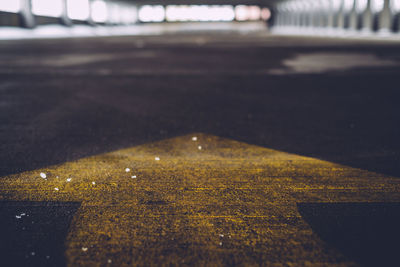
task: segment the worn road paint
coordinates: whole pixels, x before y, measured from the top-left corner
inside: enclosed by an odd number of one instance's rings
[[[86,158],[71,162],[1,178],[0,189],[0,200],[37,201],[79,201],[82,205],[74,217],[66,242],[66,258],[69,266],[105,265],[111,259],[114,266],[187,264],[206,265],[303,265],[307,264],[345,266],[354,264],[338,252],[330,249],[314,233],[298,212],[296,203],[321,202],[400,202],[400,179],[336,164],[312,158],[281,152],[218,137],[197,133]],[[134,170],[138,178],[133,180],[125,170],[127,166]],[[40,173],[46,173],[47,181],[40,177]],[[192,141],[193,136],[197,136],[197,142]],[[65,182],[68,177],[74,178],[69,182]],[[203,150],[197,149],[200,143]]]

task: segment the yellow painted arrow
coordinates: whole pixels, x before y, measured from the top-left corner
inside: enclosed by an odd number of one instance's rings
[[[305,202],[400,202],[400,179],[315,159],[282,152],[204,134],[193,134],[86,158],[71,162],[1,178],[0,187],[0,200],[47,201],[78,201],[82,203],[73,220],[66,242],[66,257],[69,266],[114,264],[118,266],[186,264],[191,265],[258,265],[289,264],[303,265],[309,263],[347,265],[352,263],[342,259],[339,263],[336,252],[329,251],[299,214],[295,203]]]

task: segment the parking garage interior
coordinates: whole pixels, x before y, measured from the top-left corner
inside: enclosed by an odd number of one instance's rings
[[[104,0],[0,0],[0,265],[9,266],[396,266],[400,217],[400,108],[398,104],[400,71],[400,0]]]

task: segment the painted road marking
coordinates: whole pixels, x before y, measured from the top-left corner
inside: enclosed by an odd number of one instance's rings
[[[30,171],[1,178],[0,191],[0,200],[29,201],[68,201],[81,202],[81,206],[73,220],[66,241],[66,258],[69,266],[100,265],[112,260],[114,265],[157,264],[189,264],[206,265],[241,264],[252,265],[256,264],[291,263],[302,264],[311,263],[322,264],[326,263],[342,265],[351,264],[346,258],[338,256],[337,252],[329,250],[302,218],[297,209],[297,203],[318,202],[400,202],[400,179],[307,157],[277,151],[209,135],[197,133],[190,135],[116,151],[34,171]],[[126,172],[126,166],[135,171],[136,179],[131,179],[131,172]],[[41,173],[46,174],[46,180],[41,177]],[[197,149],[200,142],[203,150]],[[74,178],[67,182],[68,177]]]

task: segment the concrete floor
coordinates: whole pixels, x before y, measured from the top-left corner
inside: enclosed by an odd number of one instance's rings
[[[177,33],[151,36],[9,41],[0,42],[0,196],[1,232],[0,251],[5,262],[16,265],[122,266],[127,265],[238,265],[315,266],[392,265],[395,261],[400,219],[400,130],[399,81],[400,51],[397,43],[390,42],[274,36],[261,32],[219,32]]]

